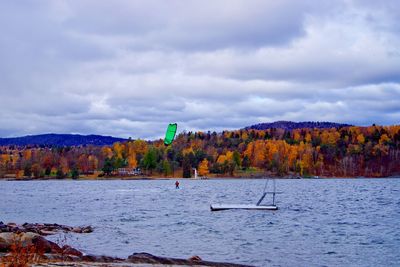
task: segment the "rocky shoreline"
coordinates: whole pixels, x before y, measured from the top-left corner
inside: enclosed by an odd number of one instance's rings
[[[147,253],[134,253],[125,259],[115,257],[92,255],[86,255],[80,251],[70,246],[65,244],[61,246],[54,242],[45,239],[44,236],[52,235],[61,232],[65,233],[69,232],[86,234],[94,231],[91,226],[74,227],[56,224],[38,224],[26,223],[19,225],[12,223],[3,224],[0,220],[0,266],[93,266],[204,266],[227,267],[243,267],[248,265],[233,264],[231,263],[204,261],[198,256],[193,256],[188,259],[183,259],[164,257],[160,257]]]

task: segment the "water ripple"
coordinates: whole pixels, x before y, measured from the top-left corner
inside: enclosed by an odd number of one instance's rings
[[[173,181],[166,180],[152,181],[56,181],[0,182],[0,207],[1,221],[22,223],[27,222],[47,222],[71,225],[91,225],[95,227],[94,233],[84,235],[69,235],[68,242],[87,253],[126,257],[134,252],[144,251],[163,256],[187,258],[195,254],[207,260],[224,261],[265,266],[398,266],[400,262],[400,226],[400,204],[399,199],[400,179],[353,179],[305,180],[278,180],[278,189],[285,193],[278,196],[279,210],[275,212],[253,211],[234,211],[210,212],[209,203],[255,203],[261,195],[265,181],[261,180],[212,180],[204,181],[180,180],[181,189],[175,190]]]

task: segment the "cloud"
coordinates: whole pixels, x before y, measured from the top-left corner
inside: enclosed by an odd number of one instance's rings
[[[110,2],[86,1],[27,1],[22,4],[12,1],[3,1],[0,5],[3,14],[0,18],[0,58],[0,99],[2,104],[0,136],[14,136],[49,132],[115,135],[114,136],[151,139],[162,137],[168,122],[177,122],[180,130],[218,131],[241,128],[255,123],[279,120],[317,120],[343,122],[361,125],[400,123],[400,43],[398,22],[400,11],[395,1],[380,3],[373,1],[278,1],[185,1],[116,1]]]

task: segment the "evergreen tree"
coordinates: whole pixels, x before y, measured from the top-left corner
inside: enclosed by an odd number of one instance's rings
[[[26,164],[24,168],[24,176],[29,177],[31,177],[32,173],[31,166],[30,164]]]
[[[144,155],[143,162],[143,166],[145,169],[150,171],[150,174],[152,174],[153,169],[155,169],[157,165],[156,156],[156,150],[153,148],[152,148]]]
[[[71,171],[71,178],[74,179],[78,179],[79,177],[79,173],[77,168],[73,168]]]
[[[65,178],[65,175],[61,169],[57,169],[56,176],[56,178],[60,179]]]
[[[190,159],[186,154],[183,158],[183,164],[182,162],[183,172],[183,178],[190,178],[191,176],[191,168]]]
[[[250,162],[251,164],[249,157],[246,155],[245,155],[242,161],[242,167],[244,170],[249,168],[250,166]]]
[[[111,175],[111,174],[114,170],[114,166],[113,162],[110,158],[106,158],[104,162],[104,167],[103,165],[102,171],[107,175]]]

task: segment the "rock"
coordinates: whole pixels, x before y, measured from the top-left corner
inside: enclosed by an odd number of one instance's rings
[[[57,232],[55,231],[43,230],[39,230],[40,235],[44,235],[44,236],[57,234]]]
[[[83,227],[75,227],[71,229],[72,232],[77,233],[89,233],[93,232],[93,228],[90,226],[85,226]]]
[[[53,235],[60,231],[68,232],[83,233],[89,233],[93,232],[93,228],[91,226],[73,227],[68,226],[64,225],[54,224],[39,224],[25,223],[21,225],[17,225],[16,223],[11,223],[5,224],[1,222],[0,225],[0,232],[12,232],[16,233],[29,232],[35,233],[46,236],[49,235]]]
[[[0,233],[0,251],[3,252],[8,252],[11,246],[14,242],[14,233]]]
[[[0,232],[9,232],[9,227],[1,222],[0,223]]]
[[[82,233],[82,229],[79,227],[74,227],[74,229],[73,227],[71,231],[75,233]]]
[[[26,232],[19,235],[19,239],[24,247],[26,246],[33,245],[32,240],[40,236],[39,234],[30,232]]]
[[[64,245],[62,248],[63,254],[66,255],[70,255],[80,257],[84,256],[83,255],[83,253],[78,250],[67,245]]]
[[[191,257],[187,260],[191,261],[196,262],[201,262],[202,260],[199,256],[195,255]]]
[[[3,250],[4,252],[4,249],[7,249],[8,252],[9,247],[14,243],[15,239],[15,234],[13,233],[9,233],[9,232],[7,233],[0,233],[0,246]]]
[[[131,262],[132,263],[138,263],[159,264],[167,264],[174,265],[172,264],[180,265],[184,265],[188,263],[188,260],[170,258],[160,257],[147,253],[135,253],[128,257],[127,261]]]
[[[90,226],[85,226],[87,227],[83,227],[82,232],[83,233],[89,233],[93,232],[93,228]]]
[[[82,261],[95,262],[107,262],[105,263],[116,262],[123,261],[123,259],[106,256],[87,255],[86,255],[81,257]]]
[[[203,266],[226,267],[248,267],[247,265],[235,264],[220,262],[216,262],[204,261],[198,256],[192,256],[189,260],[173,258],[161,257],[155,256],[151,254],[147,253],[135,253],[128,257],[127,262],[138,264],[152,264],[156,265],[157,264],[172,265],[197,266]]]
[[[26,247],[32,245],[34,239],[40,237],[38,234],[29,232],[25,233],[18,233],[20,234],[10,232],[8,233],[1,233],[0,236],[0,251],[6,252],[10,250],[11,247],[14,243],[18,248],[19,246]]]
[[[36,247],[37,251],[40,251],[44,253],[55,253],[57,254],[62,253],[62,249],[55,243],[47,240],[41,236],[38,236],[33,239],[32,240],[33,245]]]

